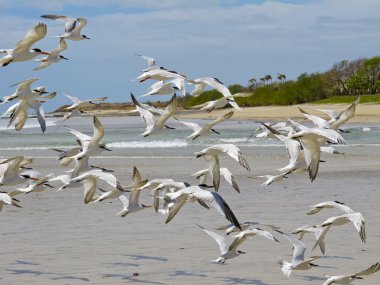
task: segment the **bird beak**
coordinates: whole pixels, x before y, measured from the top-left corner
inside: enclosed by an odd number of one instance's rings
[[[48,52],[41,52],[41,54],[50,55],[50,53]]]
[[[69,59],[63,56],[61,56],[62,59],[69,60]]]

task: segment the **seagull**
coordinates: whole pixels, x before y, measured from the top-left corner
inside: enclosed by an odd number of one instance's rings
[[[69,94],[64,94],[66,97],[70,99],[73,103],[71,106],[65,108],[66,110],[70,110],[70,111],[94,105],[95,103],[96,105],[95,101],[104,101],[108,98],[107,97],[103,97],[97,98],[92,99],[82,100],[76,97],[68,95]]]
[[[42,132],[46,132],[46,124],[45,120],[44,111],[42,104],[45,102],[36,99],[30,98],[28,99],[20,99],[19,102],[10,107],[3,115],[4,116],[10,113],[10,120],[7,126],[8,127],[13,124],[15,126],[15,130],[18,131],[22,130],[28,118],[28,110],[32,108],[35,112],[36,116],[41,128]],[[41,99],[53,99],[56,95],[56,91],[46,96]]]
[[[56,63],[62,60],[62,59],[67,60],[69,59],[65,57],[59,54],[59,53],[67,48],[67,45],[64,39],[65,38],[61,38],[59,42],[59,46],[55,49],[52,51],[51,51],[49,55],[43,58],[34,60],[37,62],[41,62],[42,63],[32,70],[40,70],[47,67],[53,63]]]
[[[289,172],[283,173],[282,173],[278,175],[261,175],[253,177],[254,178],[264,178],[267,180],[260,185],[264,186],[268,186],[275,182],[278,182],[284,179],[285,178],[289,178],[286,176],[288,173]],[[250,178],[252,178],[251,176]]]
[[[234,236],[233,242],[228,246],[227,246],[225,238],[222,236],[204,228],[202,226],[198,225],[201,229],[215,240],[219,246],[221,254],[219,258],[212,262],[224,264],[227,259],[235,258],[241,254],[246,254],[243,251],[237,250],[238,246],[248,239],[250,239],[257,235],[261,235],[271,240],[278,242],[278,241],[272,234],[267,231],[264,231],[258,228],[245,230]]]
[[[312,267],[317,266],[319,266],[311,262],[314,260],[320,258],[320,256],[313,256],[305,260],[304,256],[306,249],[306,245],[305,247],[304,243],[288,234],[276,229],[274,230],[276,231],[283,235],[293,246],[294,250],[293,255],[292,262],[288,262],[284,260],[280,261],[282,266],[281,270],[286,277],[289,278],[293,270],[307,270],[311,268]]]
[[[105,192],[99,195],[93,202],[100,202],[107,199],[115,199],[119,198],[122,194],[122,193],[128,191],[119,185],[117,185],[117,187],[110,191]],[[135,166],[133,169],[133,185],[130,187],[134,189],[139,188],[148,182],[147,181],[147,180],[142,181],[141,176],[137,168]],[[134,192],[138,192],[140,191],[136,191]],[[134,191],[133,189],[132,192]]]
[[[21,206],[16,202],[20,202],[18,200],[12,197],[7,193],[3,192],[0,192],[0,211],[1,211],[4,205],[13,205],[13,206],[21,208]]]
[[[177,98],[175,94],[170,101],[165,110],[160,116],[156,117],[149,111],[143,108],[133,95],[132,93],[131,96],[132,100],[141,116],[145,122],[147,126],[145,132],[140,135],[146,137],[154,133],[161,131],[165,128],[174,129],[167,126],[165,122],[177,112]]]
[[[148,205],[140,204],[139,202],[139,198],[142,186],[147,183],[147,180],[143,181],[139,172],[136,167],[134,167],[133,174],[133,188],[130,194],[128,199],[125,195],[121,195],[117,198],[119,202],[123,205],[123,209],[116,214],[121,217],[125,217],[126,215],[140,211],[144,209],[152,207],[152,205]]]
[[[94,105],[96,101],[100,102],[104,101],[108,98],[107,97],[103,97],[97,98],[92,99],[82,100],[78,98],[64,93],[65,96],[70,99],[73,103],[73,104],[65,108],[65,110],[69,110],[70,111],[69,113],[65,115],[63,120],[66,120],[73,116],[79,115],[83,114],[82,113],[81,109]]]
[[[75,41],[78,41],[86,39],[91,39],[85,35],[82,35],[81,32],[82,28],[87,24],[87,20],[84,18],[71,18],[66,16],[60,15],[43,15],[40,17],[59,21],[65,23],[65,33],[56,37],[67,39]]]
[[[253,95],[250,93],[236,93],[236,94],[223,97],[222,97],[218,99],[206,102],[202,104],[190,107],[188,108],[191,109],[199,109],[199,111],[205,111],[210,112],[216,109],[224,108],[227,104],[229,104],[233,107],[238,110],[242,110],[241,109],[237,104],[234,99],[236,97],[247,97]]]
[[[313,247],[313,251],[315,249],[317,245],[324,241],[325,236],[329,229],[333,226],[339,226],[352,222],[357,230],[362,241],[364,244],[366,241],[366,237],[365,222],[364,218],[362,214],[358,212],[354,212],[356,213],[345,214],[338,216],[331,217],[326,220],[321,224],[318,226],[323,228],[323,230],[318,239],[316,243]]]
[[[147,91],[143,95],[139,96],[139,98],[148,96],[153,95],[163,95],[172,94],[181,89],[179,88],[181,87],[177,87],[177,85],[181,86],[181,79],[179,78],[175,78],[175,79],[168,81],[160,81],[156,82],[149,87]]]
[[[104,172],[100,170],[96,169],[94,169],[86,172],[76,177],[71,179],[70,182],[82,182],[84,187],[84,203],[87,204],[91,202],[92,201],[96,191],[97,184],[97,180],[100,179],[104,181],[108,184],[115,188],[120,188],[121,187],[119,182],[115,176],[113,174]]]
[[[39,95],[46,94],[45,88],[44,86],[40,86],[32,89],[31,86],[34,82],[38,80],[38,78],[32,78],[12,85],[10,87],[16,86],[17,85],[16,91],[12,94],[8,96],[4,96],[1,104],[3,104],[16,99],[23,99],[38,98]]]
[[[249,227],[258,225],[268,227],[272,229],[277,229],[279,228],[273,225],[260,223],[261,222],[257,222],[253,221],[255,222],[245,222],[240,224],[241,228],[241,230],[238,228],[235,225],[231,224],[221,227],[217,228],[217,230],[224,230],[226,235],[229,235],[234,232],[241,232],[242,229],[243,231],[248,229]]]
[[[238,185],[233,175],[232,174],[229,169],[225,168],[220,168],[220,173],[229,184],[239,193],[240,193],[240,190]],[[209,169],[204,169],[192,174],[192,176],[196,176],[197,179],[200,179],[199,184],[205,184],[209,173]]]
[[[313,208],[306,214],[309,215],[315,214],[326,208],[336,208],[348,214],[354,213],[354,211],[343,203],[338,201],[325,201],[327,202],[322,202],[312,206],[309,207]]]
[[[30,175],[33,174],[33,176],[35,175],[39,175],[39,173],[34,171],[30,171],[22,172],[22,166],[25,165],[24,163],[26,159],[22,156],[16,156],[1,161],[0,164],[0,186],[11,186],[20,184],[25,182],[26,181],[25,177],[21,176],[21,173],[26,174],[26,173]]]
[[[206,148],[199,152],[194,153],[196,158],[202,157],[208,162],[209,166],[209,171],[213,178],[213,184],[216,191],[219,189],[220,181],[220,172],[219,155],[224,153],[236,160],[242,166],[247,170],[250,171],[250,168],[245,158],[240,151],[236,145],[232,144],[219,144]]]
[[[65,150],[54,148],[51,149],[59,153],[58,159],[60,163],[60,165],[64,167],[69,165],[76,159],[72,158],[72,157],[79,153],[81,151],[81,147],[77,147],[67,150]]]
[[[33,177],[29,175],[25,174],[22,174],[21,176],[31,181],[29,184],[26,188],[18,188],[14,191],[12,191],[8,194],[12,197],[22,194],[27,194],[33,192],[41,192],[45,191],[46,187],[51,187],[52,189],[52,186],[48,184],[48,181],[54,177],[54,173],[51,173],[45,176],[39,175],[41,177]]]
[[[305,225],[307,226],[302,226],[291,232],[293,234],[300,234],[299,239],[300,240],[303,238],[306,233],[312,233],[315,237],[318,242],[318,244],[322,253],[324,254],[325,252],[325,244],[324,239],[320,239],[319,241],[319,238],[323,231],[323,228],[319,226],[313,226]]]
[[[364,278],[360,276],[363,276],[373,274],[380,270],[380,265],[379,261],[368,268],[364,270],[357,273],[344,275],[330,276],[326,276],[328,279],[321,285],[341,284],[348,284],[355,280],[359,279],[363,279]]]
[[[240,224],[232,211],[228,205],[222,197],[216,192],[211,192],[203,189],[207,186],[205,185],[200,185],[196,186],[190,186],[177,191],[173,193],[166,193],[164,197],[166,201],[175,201],[174,206],[170,209],[169,214],[165,222],[166,223],[170,222],[178,212],[185,204],[187,202],[196,202],[200,203],[203,207],[209,208],[208,204],[215,208],[219,213],[236,226],[240,229]]]
[[[95,115],[93,118],[93,136],[91,137],[76,130],[66,127],[69,131],[79,139],[82,147],[82,151],[71,157],[77,159],[81,159],[87,156],[96,155],[100,153],[100,152],[104,150],[111,151],[103,144],[99,144],[100,140],[104,137],[104,127]]]
[[[32,45],[33,45],[38,41],[44,38],[47,32],[47,26],[42,23],[38,23],[34,28],[28,31],[24,38],[19,41],[14,49],[10,49],[0,50],[0,53],[5,53],[6,55],[0,59],[0,66],[6,66],[12,62],[21,62],[30,60],[39,55],[44,54],[49,55],[49,53],[41,51],[39,48],[35,48],[31,49]]]
[[[157,69],[152,69],[144,72],[139,76],[135,79],[137,80],[141,83],[149,79],[160,80],[158,81],[167,80],[178,78],[182,78],[180,79],[185,80],[186,76],[178,73],[175,71],[169,71],[163,68],[159,68]]]
[[[180,121],[181,123],[190,128],[193,130],[193,133],[187,137],[185,137],[194,140],[201,136],[211,135],[212,133],[221,134],[212,128],[217,124],[229,119],[233,116],[234,112],[235,111],[231,111],[229,112],[206,124],[202,126],[199,125],[195,123]]]

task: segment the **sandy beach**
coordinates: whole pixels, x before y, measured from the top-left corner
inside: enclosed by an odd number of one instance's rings
[[[287,118],[300,119],[304,118],[302,114],[297,107],[303,108],[304,110],[322,117],[326,115],[312,108],[314,107],[329,110],[334,110],[338,112],[342,111],[347,108],[349,104],[299,104],[301,105],[279,106],[273,106],[251,107],[244,108],[241,110],[235,110],[234,119],[241,120],[248,120],[263,121],[267,120],[274,121],[286,120]],[[366,123],[380,123],[380,104],[359,104],[356,109],[354,117],[350,119],[350,122],[359,123],[359,122]],[[227,108],[229,109],[222,109],[214,110],[210,113],[191,110],[181,110],[176,117],[181,118],[206,119],[215,118],[233,109]],[[86,111],[86,116],[90,116],[94,115],[101,116],[128,116],[130,110],[103,110],[99,111],[91,111],[93,112]]]
[[[258,152],[255,148],[240,147],[252,169],[250,173],[230,159],[222,159],[221,163],[233,171],[241,190],[240,194],[233,191],[229,185],[222,181],[220,192],[235,213],[240,222],[258,221],[279,226],[284,231],[289,232],[300,226],[317,224],[332,216],[341,215],[338,209],[325,210],[313,216],[306,215],[310,205],[329,200],[340,200],[363,214],[366,220],[367,242],[363,244],[352,223],[331,229],[326,238],[327,248],[326,254],[314,263],[321,265],[308,271],[294,271],[289,280],[283,276],[277,261],[281,259],[292,260],[292,246],[282,236],[276,235],[281,242],[277,243],[258,237],[247,241],[240,247],[247,253],[220,265],[209,262],[219,256],[218,245],[195,225],[199,224],[212,230],[228,222],[213,209],[207,210],[196,204],[187,204],[169,224],[165,224],[165,217],[155,213],[151,208],[123,218],[114,215],[122,208],[117,201],[87,205],[83,204],[83,189],[76,188],[58,192],[53,189],[18,197],[23,208],[4,207],[1,214],[2,257],[0,263],[0,283],[12,285],[25,284],[197,284],[314,285],[323,284],[324,274],[333,275],[360,271],[379,261],[380,245],[380,217],[378,213],[380,154],[376,147],[341,147],[344,155],[323,155],[318,178],[312,184],[305,173],[295,174],[277,184],[266,187],[260,185],[264,180],[248,178],[249,176],[275,173],[274,169],[285,165],[287,161],[285,149],[279,147],[269,154],[264,148]],[[181,155],[170,154],[170,148],[161,155],[154,154],[148,158],[138,148],[133,155],[119,151],[92,159],[94,164],[113,169],[123,184],[130,184],[132,167],[137,166],[144,178],[168,178],[196,183],[191,174],[205,167],[203,160],[192,159],[194,149],[184,148]],[[18,154],[37,158],[34,164],[42,173],[63,173],[54,151],[41,151],[21,150]],[[303,240],[307,246],[306,257],[320,255],[319,249],[311,251],[315,238],[307,235]],[[359,282],[363,285],[373,285],[380,283],[380,273]],[[141,200],[146,204],[151,204],[150,191],[141,193]],[[2,150],[0,154],[4,157],[11,155],[10,151]]]

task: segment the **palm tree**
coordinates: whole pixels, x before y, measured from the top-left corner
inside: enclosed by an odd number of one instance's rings
[[[277,79],[282,83],[286,81],[286,75],[284,74],[277,73]]]
[[[252,78],[248,80],[249,84],[248,88],[252,91],[252,90],[256,89],[257,85],[257,80],[256,78]]]
[[[272,84],[272,79],[271,75],[267,74],[269,75],[265,75],[265,77],[266,81],[270,81]]]
[[[267,84],[265,84],[267,80],[267,77],[265,76],[260,78],[259,77],[260,81],[262,81],[264,86]]]

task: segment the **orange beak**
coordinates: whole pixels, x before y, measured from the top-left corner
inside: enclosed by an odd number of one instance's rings
[[[41,54],[50,55],[50,53],[48,52],[41,52]]]

